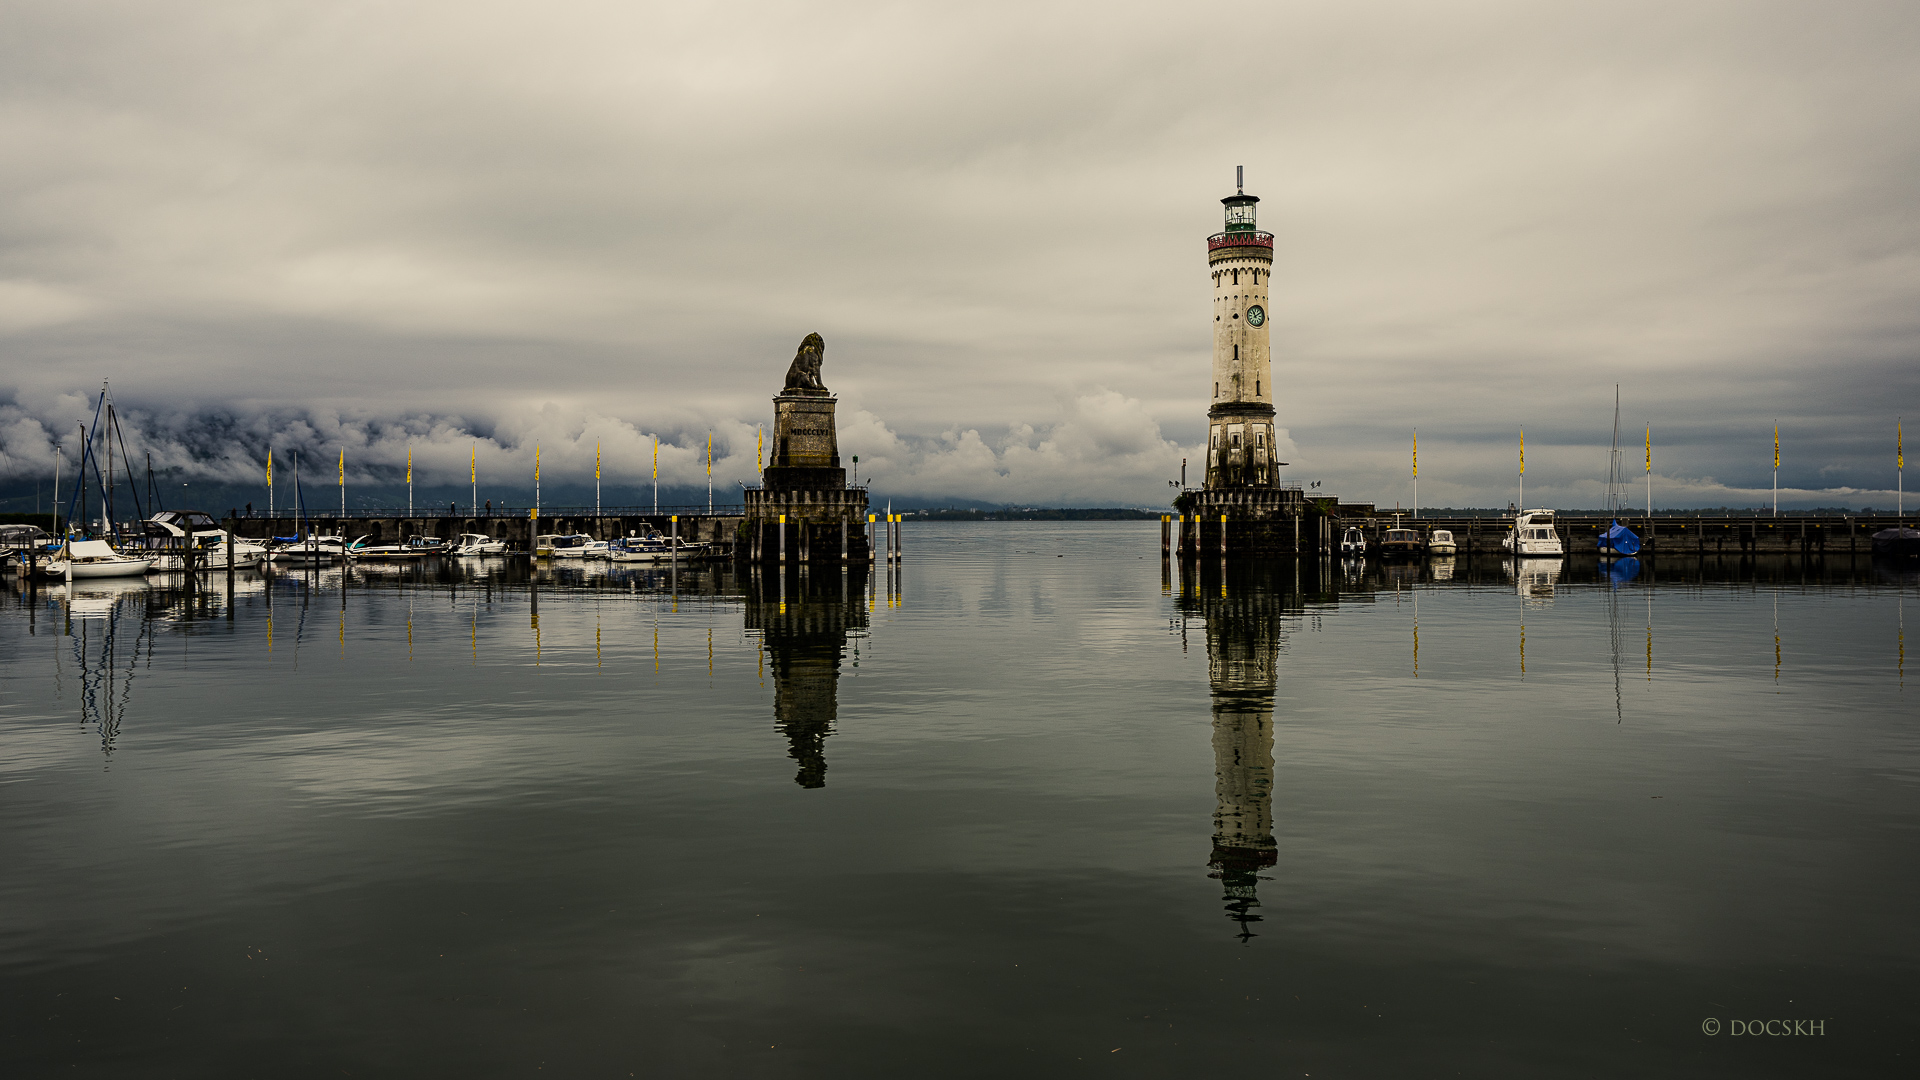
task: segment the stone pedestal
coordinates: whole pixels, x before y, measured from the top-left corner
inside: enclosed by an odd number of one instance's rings
[[[849,487],[837,448],[836,397],[824,390],[789,388],[774,399],[775,419],[771,452],[760,488],[745,491],[746,520],[740,549],[748,560],[763,563],[838,562],[844,550],[849,561],[865,564],[870,557],[865,528],[867,497],[865,489]]]
[[[1250,487],[1208,488],[1190,493],[1177,547],[1183,559],[1222,556],[1298,554],[1320,547],[1313,531],[1317,526],[1299,488]]]

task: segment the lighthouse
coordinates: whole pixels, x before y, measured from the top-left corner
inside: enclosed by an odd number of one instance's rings
[[[1274,451],[1274,393],[1268,323],[1268,295],[1273,265],[1273,236],[1257,230],[1257,197],[1244,192],[1244,167],[1236,167],[1236,193],[1221,200],[1224,207],[1224,230],[1208,238],[1208,265],[1213,284],[1214,340],[1205,487],[1212,490],[1275,487],[1279,480]]]

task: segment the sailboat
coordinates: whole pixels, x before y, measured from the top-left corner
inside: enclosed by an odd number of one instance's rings
[[[1601,557],[1636,556],[1641,546],[1637,535],[1618,521],[1624,502],[1624,478],[1621,467],[1621,454],[1619,446],[1619,387],[1616,383],[1616,403],[1608,479],[1607,502],[1607,514],[1612,519],[1609,526],[1599,534],[1596,544]]]

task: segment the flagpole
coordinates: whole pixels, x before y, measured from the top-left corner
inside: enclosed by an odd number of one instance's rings
[[[537,522],[540,505],[540,448],[538,443],[536,443],[536,465],[534,478],[536,486],[536,496],[534,512],[534,518]]]
[[[344,480],[344,448],[341,452],[339,467],[339,483],[341,502],[342,536],[344,534],[344,520],[346,516],[346,500]]]
[[[596,442],[596,466],[595,470],[596,488],[596,518],[601,514],[601,444]]]
[[[267,456],[267,478],[269,489],[269,521],[274,517],[273,459],[271,446]]]
[[[406,476],[409,495],[408,518],[414,517],[412,467],[412,459],[411,446],[409,446],[408,452]]]
[[[470,448],[470,482],[472,486],[472,501],[471,512],[476,518],[478,515],[477,486],[477,443]]]
[[[1896,438],[1897,452],[1897,482],[1898,486],[1897,503],[1897,516],[1904,516],[1904,460],[1903,437],[1903,417],[1897,423],[1897,434]]]
[[[1418,510],[1419,506],[1418,493],[1418,468],[1417,445],[1417,429],[1414,429],[1413,436],[1412,473],[1413,477],[1413,519],[1418,521]]]
[[[707,462],[706,466],[707,476],[707,488],[708,510],[710,516],[713,512],[712,475],[712,434],[711,429],[707,436]]]
[[[1780,446],[1778,426],[1776,421],[1775,430],[1775,449],[1773,471],[1773,507],[1772,514],[1773,518],[1778,518],[1778,470],[1780,462]]]
[[[1517,513],[1524,513],[1524,429],[1521,429],[1520,442],[1519,477],[1520,504]],[[1516,543],[1515,552],[1517,556],[1519,550],[1518,546],[1517,523],[1518,518],[1516,515]]]
[[[656,516],[659,510],[658,457],[659,440],[657,434],[653,438],[653,462],[652,466],[653,482],[653,511]]]
[[[1647,517],[1650,524],[1651,516],[1651,429],[1649,424],[1647,429],[1646,444],[1646,462],[1645,466],[1647,490]]]

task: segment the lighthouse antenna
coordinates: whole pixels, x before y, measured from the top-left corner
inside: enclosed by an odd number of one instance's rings
[[[1244,193],[1244,165],[1236,165],[1236,188],[1239,193]]]

